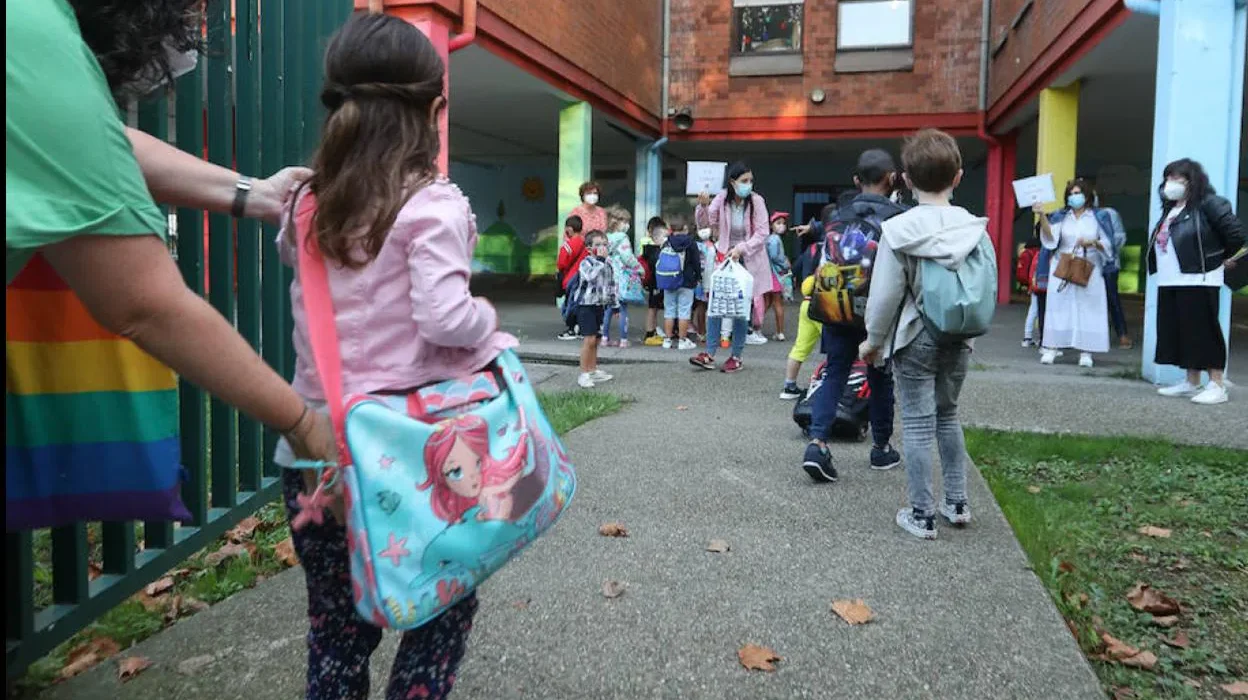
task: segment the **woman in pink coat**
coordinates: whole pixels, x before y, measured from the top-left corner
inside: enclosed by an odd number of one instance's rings
[[[772,276],[766,246],[770,230],[764,198],[753,192],[753,174],[744,163],[738,162],[730,165],[727,171],[728,186],[713,198],[706,191],[700,195],[695,213],[696,225],[700,228],[711,228],[718,234],[716,246],[720,252],[742,263],[753,278],[754,307],[761,305],[761,296],[772,288]],[[759,344],[767,341],[761,335],[749,330],[749,319],[732,319],[732,354],[720,370],[729,374],[742,369],[742,352],[746,343]],[[722,327],[722,318],[710,318],[706,334],[707,350],[689,360],[696,366],[710,370],[715,368],[714,357]]]

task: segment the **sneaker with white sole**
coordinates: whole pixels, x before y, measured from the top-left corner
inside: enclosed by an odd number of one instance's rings
[[[951,524],[956,526],[965,525],[971,521],[971,512],[968,503],[964,502],[957,503],[943,502],[940,508],[940,514]]]
[[[557,340],[567,341],[571,341],[580,340],[581,336],[574,330],[567,330],[557,336]]]
[[[672,349],[672,338],[667,338],[663,339],[661,344],[663,349]]]
[[[688,338],[681,338],[677,347],[680,351],[688,351],[697,349],[697,344]]]
[[[614,378],[614,376],[599,369],[598,369],[589,374],[591,380],[596,384],[608,382]]]
[[[1046,365],[1053,365],[1058,355],[1056,351],[1050,350],[1044,350],[1041,354],[1040,363]]]
[[[746,344],[751,345],[763,345],[767,343],[768,339],[760,333],[756,331],[749,333],[746,339]]]
[[[774,340],[778,342],[785,342],[787,339],[785,333],[778,333],[774,335]]]
[[[1203,387],[1192,384],[1186,380],[1179,383],[1159,389],[1157,393],[1162,396],[1167,397],[1191,397],[1201,392]]]
[[[1035,347],[1035,342],[1030,338],[1026,338],[1021,341],[1021,347],[1026,348]]]
[[[595,387],[595,384],[590,373],[581,373],[578,378],[577,385],[584,389],[590,389]]]
[[[1091,354],[1086,352],[1082,352],[1080,356],[1079,362],[1078,363],[1080,367],[1085,368],[1092,368],[1094,364],[1093,358]]]
[[[796,400],[801,398],[803,394],[803,390],[794,382],[786,382],[784,385],[780,394],[780,399],[785,400]]]
[[[1214,405],[1224,403],[1229,400],[1229,395],[1224,385],[1211,381],[1200,393],[1192,397],[1191,401],[1196,404],[1205,405]]]
[[[902,456],[889,444],[882,447],[877,446],[873,446],[870,455],[870,467],[875,470],[882,471],[894,468],[902,463]]]
[[[837,481],[838,475],[833,465],[830,452],[826,446],[812,441],[805,449],[802,467],[813,481],[825,483],[833,483]]]
[[[912,508],[903,508],[897,513],[896,522],[902,529],[916,537],[933,541],[937,536],[934,517],[917,514]]]

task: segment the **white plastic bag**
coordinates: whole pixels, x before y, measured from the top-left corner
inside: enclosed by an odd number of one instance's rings
[[[729,258],[711,275],[708,305],[708,316],[726,318],[750,318],[753,301],[753,277],[744,266]]]

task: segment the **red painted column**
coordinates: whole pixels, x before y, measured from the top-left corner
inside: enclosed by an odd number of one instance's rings
[[[449,69],[449,48],[452,29],[452,20],[433,6],[427,5],[388,7],[387,12],[406,21],[420,29],[430,40],[441,57],[445,66],[444,95],[448,101],[447,105],[441,112],[438,125],[440,148],[437,163],[439,171],[444,174],[449,174],[449,92],[451,77]]]
[[[994,143],[989,143],[985,208],[989,221],[989,233],[997,255],[998,277],[998,304],[1009,303],[1013,280],[1013,255],[1014,201],[1011,182],[1015,179],[1016,165],[1016,135],[1012,133],[998,137]]]

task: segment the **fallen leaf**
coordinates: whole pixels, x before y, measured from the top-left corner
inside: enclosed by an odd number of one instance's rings
[[[186,577],[191,573],[191,570],[186,568],[180,568],[172,571],[167,574],[175,579]]]
[[[1236,696],[1243,696],[1248,695],[1248,682],[1242,681],[1237,681],[1232,683],[1221,685],[1221,689],[1229,695]]]
[[[1031,485],[1027,487],[1027,491],[1032,494],[1039,494],[1042,490],[1040,486],[1036,485]]]
[[[1131,606],[1137,610],[1157,616],[1175,615],[1180,612],[1179,603],[1145,583],[1139,583],[1126,595],[1127,599]]]
[[[226,536],[231,542],[240,543],[251,538],[257,528],[260,524],[260,520],[253,515],[242,520],[233,528],[226,532]]]
[[[857,599],[853,600],[837,600],[832,603],[832,610],[846,622],[851,625],[857,625],[864,624],[870,621],[874,618],[874,614],[862,599]]]
[[[1129,557],[1138,562],[1143,563],[1149,563],[1149,557],[1143,554],[1137,553],[1131,553]]]
[[[134,600],[138,601],[148,612],[160,612],[166,609],[168,602],[168,598],[156,598],[149,595],[144,591],[141,591],[134,596]]]
[[[1075,566],[1066,561],[1062,561],[1059,565],[1058,570],[1064,573],[1071,573],[1075,570]]]
[[[121,682],[127,682],[151,666],[152,662],[148,658],[137,656],[122,658],[118,663],[118,677]]]
[[[725,553],[730,551],[730,546],[725,540],[718,539],[710,541],[706,548],[706,551],[716,553]]]
[[[94,652],[87,652],[68,662],[62,668],[59,675],[60,679],[65,680],[72,678],[97,665],[101,660],[99,656]]]
[[[70,651],[65,666],[61,669],[60,678],[64,680],[71,678],[93,667],[102,661],[119,653],[120,649],[116,641],[108,637],[95,637]]]
[[[206,610],[211,606],[208,603],[189,596],[183,596],[181,599],[181,607],[182,611],[196,613]]]
[[[166,622],[171,623],[177,620],[181,611],[182,596],[175,595],[171,597],[168,608],[164,616]]]
[[[609,599],[613,599],[618,598],[625,593],[625,584],[617,581],[609,580],[604,582],[602,589],[603,596]]]
[[[1201,534],[1207,538],[1212,538],[1213,536],[1212,532],[1208,530],[1204,530]]]
[[[159,596],[169,591],[174,585],[174,581],[172,577],[167,576],[148,585],[145,590],[146,595],[153,597]]]
[[[247,546],[237,543],[228,543],[215,552],[207,555],[204,560],[205,564],[210,567],[216,567],[228,559],[238,557],[245,557],[250,558],[252,553]]]
[[[1162,642],[1171,647],[1181,649],[1187,649],[1190,645],[1190,640],[1185,631],[1180,630],[1171,638],[1162,638]]]
[[[1200,681],[1193,679],[1184,679],[1184,685],[1194,688],[1198,689],[1203,687],[1203,685]]]
[[[1089,602],[1090,598],[1087,593],[1079,593],[1079,600],[1082,604],[1086,604]]]
[[[89,562],[88,567],[88,576],[89,580],[96,580],[103,574],[103,570],[100,564],[93,562]]]
[[[531,599],[526,599],[514,601],[512,604],[512,607],[518,610],[528,609],[531,603]]]
[[[1156,665],[1158,661],[1157,657],[1151,651],[1143,651],[1136,655],[1121,660],[1122,665],[1147,670],[1152,670]]]
[[[1065,618],[1065,622],[1068,629],[1072,636],[1078,639],[1079,635],[1078,630],[1074,622],[1068,618]]]
[[[1159,538],[1171,538],[1172,531],[1169,529],[1149,525],[1138,528],[1137,532],[1142,535]]]
[[[1167,616],[1154,616],[1152,620],[1153,624],[1164,628],[1168,628],[1173,626],[1179,622],[1179,617],[1175,615],[1171,615]]]
[[[278,543],[274,548],[274,554],[277,559],[285,565],[291,567],[295,566],[299,564],[299,560],[294,548],[292,538],[288,538]]]
[[[738,650],[738,657],[742,666],[749,670],[757,670],[769,672],[775,671],[774,663],[782,660],[773,649],[753,644],[747,644]]]
[[[1113,693],[1113,700],[1130,700],[1136,697],[1134,690],[1132,688],[1125,686],[1115,687]]]
[[[678,411],[685,411],[689,410],[689,406],[685,406],[681,405],[683,406],[677,406],[676,409]]]
[[[606,537],[629,537],[629,531],[623,525],[613,522],[611,523],[607,523],[599,527],[599,534]]]
[[[1185,570],[1190,567],[1190,562],[1185,559],[1181,558],[1168,568],[1171,572],[1180,572]]]
[[[1138,655],[1140,650],[1125,643],[1107,633],[1102,633],[1101,637],[1106,646],[1104,653],[1107,658],[1111,660],[1120,660]]]

